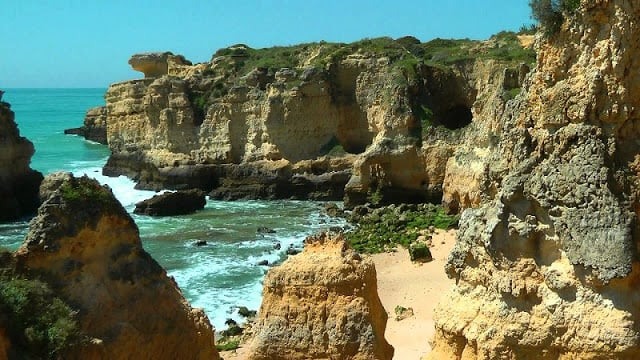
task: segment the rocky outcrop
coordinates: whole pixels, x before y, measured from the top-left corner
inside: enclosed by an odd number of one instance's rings
[[[322,234],[306,239],[303,253],[290,258],[280,266],[270,270],[264,279],[263,301],[253,329],[254,337],[250,346],[248,359],[392,359],[393,349],[384,338],[387,315],[378,297],[375,267],[371,259],[363,258],[348,247],[342,238]]]
[[[34,213],[39,205],[38,189],[43,177],[42,174],[30,168],[30,161],[35,151],[32,143],[25,138],[21,137],[15,120],[15,116],[8,103],[0,101],[0,199],[0,222],[12,220]]]
[[[145,78],[158,77],[164,75],[179,75],[183,68],[193,64],[180,55],[175,55],[170,52],[152,52],[150,53],[143,53],[133,55],[128,62],[134,70],[144,72]]]
[[[65,354],[64,358],[81,359],[154,358],[163,359],[189,358],[194,359],[218,359],[212,327],[201,309],[192,309],[183,297],[176,284],[142,247],[136,225],[108,188],[89,178],[75,178],[69,174],[60,174],[45,182],[42,193],[45,200],[31,224],[25,241],[15,254],[18,269],[21,273],[46,280],[59,297],[76,308],[81,329],[91,341],[79,345]]]
[[[95,107],[88,110],[85,116],[83,126],[79,128],[65,129],[63,133],[67,134],[78,135],[83,137],[88,140],[97,142],[102,144],[107,145],[107,127],[106,122],[107,118],[106,107],[101,106],[99,107]]]
[[[526,82],[523,93],[507,105],[499,127],[467,153],[475,153],[474,163],[469,163],[466,178],[482,191],[479,197],[466,196],[478,208],[466,210],[462,215],[457,243],[445,266],[449,275],[456,280],[456,287],[441,301],[435,312],[436,334],[430,359],[538,358],[543,359],[634,359],[640,356],[640,317],[637,285],[640,266],[638,259],[638,175],[636,161],[640,150],[633,139],[639,119],[637,113],[639,89],[635,76],[639,70],[637,38],[640,34],[640,5],[627,1],[609,0],[594,2],[582,1],[574,14],[565,13],[566,20],[558,34],[538,38],[538,61],[536,70]],[[461,166],[455,171],[465,173]]]
[[[195,212],[204,208],[206,201],[205,193],[198,189],[187,190],[172,192],[166,192],[162,194],[153,196],[152,198],[144,200],[135,204],[134,213],[155,216],[166,216],[190,214]]]
[[[439,201],[442,196],[447,160],[465,137],[462,130],[476,117],[488,127],[493,126],[488,119],[503,110],[505,92],[519,87],[527,68],[514,61],[497,60],[476,55],[506,44],[498,37],[488,42],[472,42],[461,45],[471,54],[469,60],[443,66],[431,66],[417,60],[420,56],[441,59],[438,54],[426,55],[432,45],[422,44],[416,38],[375,39],[387,45],[383,47],[371,46],[368,40],[353,44],[310,44],[293,47],[282,54],[274,54],[279,49],[255,50],[241,44],[219,50],[209,63],[172,68],[172,54],[134,56],[131,63],[150,77],[111,85],[106,93],[107,139],[112,153],[104,170],[105,175],[126,175],[135,179],[141,189],[181,189],[197,187],[221,199],[254,198],[303,198],[337,200],[347,195],[348,204],[358,204],[380,188],[387,201]],[[323,156],[338,160],[322,172],[305,172],[299,163],[312,161],[325,162]],[[435,47],[462,46],[455,42],[436,42]],[[514,33],[511,42],[520,46]],[[407,59],[408,47],[414,53]]]

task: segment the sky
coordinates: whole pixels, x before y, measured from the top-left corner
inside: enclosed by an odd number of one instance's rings
[[[127,62],[132,54],[153,51],[170,51],[184,56],[195,63],[208,61],[217,49],[241,42],[255,48],[319,41],[344,42],[383,36],[398,37],[412,35],[425,42],[434,38],[460,38],[485,39],[502,30],[517,30],[524,24],[532,23],[527,0],[396,0],[392,1],[330,0],[265,1],[251,0],[179,0],[0,0],[0,88],[30,87],[39,88],[95,87],[106,88],[110,83],[143,77],[141,73],[132,70]]]

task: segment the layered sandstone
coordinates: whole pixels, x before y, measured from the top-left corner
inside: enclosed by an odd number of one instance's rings
[[[567,14],[560,33],[547,38],[538,37],[538,67],[527,81],[524,91],[514,102],[510,102],[500,121],[502,125],[491,135],[500,141],[492,144],[489,140],[467,151],[476,154],[476,165],[470,166],[465,176],[477,183],[483,194],[479,198],[465,197],[478,206],[463,213],[457,243],[447,262],[447,272],[458,284],[436,308],[436,334],[431,359],[528,359],[634,359],[640,356],[640,322],[638,280],[640,265],[637,255],[638,176],[636,162],[640,148],[634,141],[638,120],[638,52],[640,5],[629,1],[607,0],[595,2],[583,1],[575,14]]]
[[[387,315],[378,297],[375,266],[370,258],[363,258],[348,247],[341,237],[322,234],[306,239],[303,253],[290,258],[280,266],[269,270],[264,281],[263,299],[258,318],[253,327],[254,337],[250,346],[248,359],[392,359],[393,349],[384,338]]]
[[[467,135],[454,131],[477,121],[487,128],[498,126],[489,120],[504,110],[504,93],[519,87],[528,68],[515,61],[472,58],[447,66],[432,66],[407,53],[407,48],[416,47],[416,55],[424,51],[417,39],[408,37],[396,40],[380,39],[397,52],[381,53],[366,40],[354,45],[320,43],[291,47],[286,61],[279,58],[260,61],[260,56],[275,56],[266,51],[262,54],[241,44],[219,50],[209,63],[172,67],[172,55],[162,54],[135,56],[131,65],[147,74],[146,78],[111,85],[106,93],[107,141],[113,153],[103,171],[108,175],[126,175],[136,179],[140,188],[159,189],[164,188],[181,189],[198,187],[221,199],[254,198],[287,198],[342,199],[346,192],[348,205],[365,202],[368,195],[380,189],[387,201],[439,201],[442,196],[448,158]],[[507,45],[497,37],[491,41],[458,45],[445,41],[444,46],[462,46],[474,54]],[[322,173],[304,171],[306,162],[326,163],[324,155],[339,167],[328,166]],[[398,65],[398,57],[406,58],[410,65]],[[266,65],[277,60],[288,67]],[[462,191],[451,185],[452,194]]]
[[[214,332],[203,310],[191,308],[173,280],[167,276],[166,271],[143,249],[136,225],[108,188],[89,178],[75,178],[69,174],[54,174],[45,179],[41,193],[44,200],[31,224],[25,241],[15,254],[18,271],[30,277],[45,279],[58,296],[77,310],[81,330],[91,341],[79,345],[65,354],[64,358],[95,359],[151,358],[158,359],[217,359],[218,355],[214,345]]]
[[[30,161],[35,151],[33,145],[28,139],[21,137],[15,120],[15,116],[8,103],[0,101],[0,199],[0,222],[12,220],[35,212],[39,204],[38,195],[38,188],[42,179],[42,174],[30,168]]]

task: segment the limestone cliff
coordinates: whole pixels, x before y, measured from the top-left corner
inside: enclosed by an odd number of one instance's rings
[[[436,334],[431,359],[612,359],[634,359],[640,356],[640,322],[638,282],[640,267],[638,259],[638,146],[635,140],[638,117],[639,74],[638,46],[640,7],[636,2],[617,0],[581,1],[575,13],[567,13],[559,33],[537,39],[538,59],[536,69],[526,81],[523,93],[508,105],[495,130],[483,133],[484,141],[457,152],[458,172],[475,182],[482,196],[461,193],[460,198],[478,207],[462,213],[457,244],[448,260],[447,272],[458,284],[436,308]]]
[[[42,179],[42,174],[30,168],[30,162],[34,152],[33,144],[25,138],[21,137],[15,120],[15,116],[9,104],[0,100],[0,199],[0,221],[13,220],[26,215],[33,214],[39,205],[38,188]]]
[[[378,297],[375,267],[371,259],[364,259],[348,247],[342,238],[322,234],[306,239],[303,253],[290,258],[280,266],[269,270],[264,281],[263,299],[258,318],[253,327],[254,337],[251,344],[248,358],[256,360],[303,359],[392,359],[393,349],[384,338],[387,315]]]
[[[137,358],[170,359],[217,359],[218,355],[214,345],[214,334],[208,319],[201,309],[191,309],[175,283],[142,247],[136,225],[108,188],[100,186],[97,181],[87,178],[75,178],[68,174],[60,173],[46,177],[40,193],[45,200],[32,222],[26,240],[15,254],[18,271],[26,275],[46,280],[56,294],[77,310],[81,330],[91,341],[79,345],[65,354],[64,358],[85,359],[114,359]]]
[[[491,120],[504,109],[505,93],[518,88],[528,68],[519,64],[531,60],[530,54],[521,48],[514,33],[503,33],[486,42],[440,40],[424,43],[410,37],[397,39],[381,38],[346,44],[316,43],[290,47],[256,50],[241,44],[219,50],[208,63],[191,65],[181,60],[178,67],[168,54],[134,56],[131,61],[134,68],[145,72],[145,78],[111,85],[106,94],[107,141],[113,153],[103,171],[108,175],[129,175],[143,188],[199,188],[213,191],[213,197],[229,199],[242,197],[340,199],[347,193],[348,204],[366,201],[367,194],[380,190],[389,201],[440,201],[448,158],[464,137],[461,130],[474,120],[492,126]],[[313,171],[300,163],[317,162]]]

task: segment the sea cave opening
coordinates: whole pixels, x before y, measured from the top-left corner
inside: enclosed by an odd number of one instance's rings
[[[472,122],[473,114],[472,116],[471,108],[465,105],[455,105],[442,113],[440,121],[441,124],[448,129],[453,130],[464,128]]]

